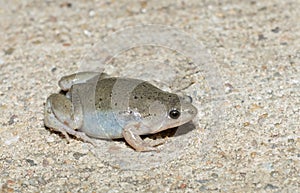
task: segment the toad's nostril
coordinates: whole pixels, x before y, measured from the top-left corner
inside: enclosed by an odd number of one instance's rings
[[[198,112],[197,108],[193,106],[189,109],[188,108],[188,113],[192,115],[196,115]]]

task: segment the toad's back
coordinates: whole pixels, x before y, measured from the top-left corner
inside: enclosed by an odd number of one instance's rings
[[[165,92],[147,82],[135,79],[123,78],[112,78],[99,79],[95,85],[83,85],[84,88],[80,88],[82,98],[84,99],[84,120],[82,129],[87,135],[98,138],[122,138],[122,130],[125,126],[127,124],[131,122],[142,122],[144,118],[151,118],[150,106],[155,102],[159,101],[166,106],[166,109],[173,108],[180,108],[180,102],[178,96],[174,94]],[[88,97],[95,100],[86,100],[86,97]],[[156,123],[152,123],[153,127]],[[87,89],[90,91],[85,91]]]

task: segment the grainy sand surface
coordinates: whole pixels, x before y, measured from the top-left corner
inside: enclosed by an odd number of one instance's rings
[[[0,0],[0,184],[1,192],[297,192],[300,188],[300,130],[300,4],[299,0],[249,1],[228,0],[222,1],[106,1],[30,1]],[[158,24],[182,30],[202,44],[202,50],[210,54],[206,57],[194,52],[184,53],[164,47],[150,46],[139,46],[119,53],[108,60],[104,70],[113,75],[146,79],[166,90],[192,95],[199,112],[193,123],[180,127],[174,136],[169,136],[166,143],[159,147],[161,152],[136,153],[122,141],[101,141],[102,147],[98,148],[73,138],[67,143],[64,137],[45,128],[43,121],[44,102],[49,94],[60,92],[57,83],[60,77],[87,68],[85,59],[97,58],[97,48],[101,48],[99,41],[125,28],[148,24]],[[191,61],[192,56],[201,56],[202,61]],[[128,44],[125,36],[121,40]],[[152,37],[156,33],[152,33],[147,36]]]

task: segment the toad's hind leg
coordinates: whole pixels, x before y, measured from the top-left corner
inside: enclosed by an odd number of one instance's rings
[[[80,128],[82,124],[82,118],[78,117],[78,115],[75,116],[77,118],[74,118],[74,114],[73,111],[71,102],[64,96],[59,94],[53,94],[48,97],[48,98],[45,105],[45,117],[44,122],[46,127],[53,129],[55,131],[61,132],[66,138],[69,142],[69,136],[68,134],[72,135],[82,140],[94,144],[92,145],[96,145],[95,140],[94,140],[89,137],[84,133],[76,130]]]
[[[85,72],[80,72],[65,76],[61,78],[58,84],[62,90],[66,91],[70,90],[71,86],[75,84],[78,84],[90,82],[97,81],[101,79],[107,78],[109,76],[105,73],[95,72],[91,72],[87,71]]]

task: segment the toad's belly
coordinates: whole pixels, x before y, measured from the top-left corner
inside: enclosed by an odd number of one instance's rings
[[[85,113],[84,118],[83,125],[81,129],[79,130],[91,137],[105,139],[110,139],[123,138],[122,133],[123,128],[130,122],[134,121],[136,122],[141,121],[139,117],[125,115],[119,112],[111,112],[113,111],[104,112],[96,111],[98,112],[90,113]]]

